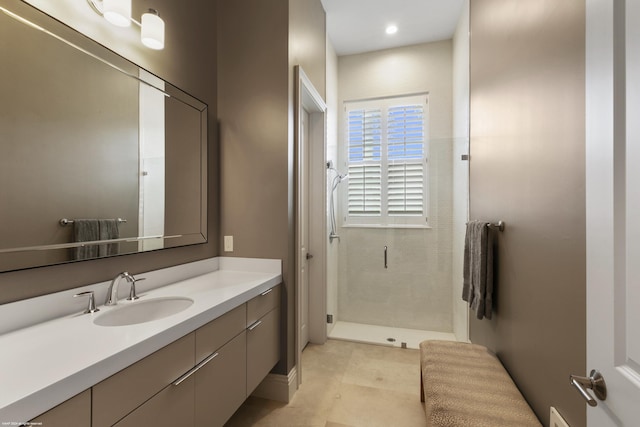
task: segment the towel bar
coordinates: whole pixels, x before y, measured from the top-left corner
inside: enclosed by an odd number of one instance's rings
[[[496,228],[500,231],[504,231],[505,225],[504,221],[501,220],[496,223],[489,223],[488,226]]]
[[[59,220],[59,224],[62,226],[65,226],[69,224],[72,224],[76,221],[72,219],[63,218]],[[118,218],[116,220],[118,224],[125,223],[128,221],[126,219]]]
[[[497,228],[500,232],[504,231],[505,225],[504,221],[501,220],[496,223],[489,223],[485,224],[489,227],[492,227]]]

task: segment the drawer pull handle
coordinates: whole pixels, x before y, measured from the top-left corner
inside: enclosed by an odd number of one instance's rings
[[[260,294],[261,296],[265,296],[273,291],[273,288],[269,289],[266,291]]]
[[[250,331],[252,331],[259,326],[262,322],[262,320],[258,320],[260,321],[255,322],[255,323],[247,329]]]
[[[177,386],[194,374],[208,363],[219,355],[218,351],[205,359],[179,378],[174,382],[173,383],[174,386]]]

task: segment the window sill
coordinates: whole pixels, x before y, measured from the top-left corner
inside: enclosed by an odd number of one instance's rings
[[[432,229],[431,225],[407,224],[389,224],[385,225],[377,224],[344,224],[341,228],[359,228],[382,229]]]

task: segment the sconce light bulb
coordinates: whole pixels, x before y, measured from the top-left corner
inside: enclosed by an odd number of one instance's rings
[[[106,20],[112,24],[121,27],[127,27],[131,25],[131,0],[103,0],[103,15]]]
[[[164,48],[164,29],[165,25],[163,21],[155,10],[149,8],[149,11],[143,14],[141,20],[141,40],[144,45],[155,50],[160,50]]]

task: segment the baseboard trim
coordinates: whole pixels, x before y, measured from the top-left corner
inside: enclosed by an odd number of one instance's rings
[[[270,374],[263,380],[252,394],[252,396],[258,397],[281,402],[288,403],[290,402],[297,389],[297,368],[295,365],[287,375]]]

